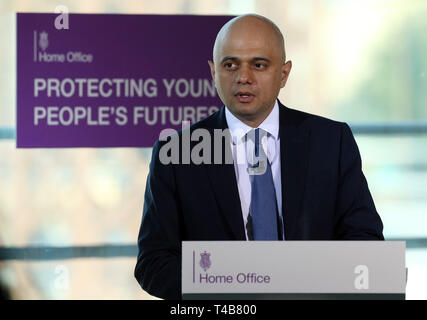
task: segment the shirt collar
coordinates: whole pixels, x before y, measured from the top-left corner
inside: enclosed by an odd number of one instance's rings
[[[225,114],[228,127],[230,130],[234,145],[247,134],[253,128],[247,125],[240,120],[231,113],[227,107],[225,109]],[[276,98],[275,104],[272,110],[265,120],[257,127],[266,131],[276,140],[278,140],[279,126],[279,108],[278,103]]]

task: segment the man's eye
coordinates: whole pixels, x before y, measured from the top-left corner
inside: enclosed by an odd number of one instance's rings
[[[230,63],[225,63],[224,66],[226,69],[230,69],[234,67],[235,66],[234,63],[228,62]]]
[[[265,68],[266,67],[265,64],[261,63],[256,63],[255,66],[256,68],[261,69]]]

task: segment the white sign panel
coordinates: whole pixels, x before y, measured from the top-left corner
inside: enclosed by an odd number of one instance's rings
[[[352,294],[363,293],[404,294],[406,283],[405,254],[406,242],[362,241],[263,241],[185,241],[182,247],[182,294],[190,294],[255,293],[260,294],[269,293],[335,293]]]

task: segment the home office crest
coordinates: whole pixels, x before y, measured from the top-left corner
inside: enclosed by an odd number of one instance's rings
[[[44,31],[39,34],[39,42],[38,42],[41,49],[44,51],[46,50],[49,44],[48,37],[48,36],[47,32]]]
[[[206,272],[206,270],[210,268],[211,265],[210,254],[205,251],[204,252],[200,254],[201,258],[199,264],[202,269]]]

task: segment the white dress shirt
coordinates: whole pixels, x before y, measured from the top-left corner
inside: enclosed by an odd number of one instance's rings
[[[247,125],[234,116],[226,106],[225,111],[226,119],[231,135],[231,146],[233,154],[235,172],[236,176],[242,211],[245,229],[246,239],[248,238],[246,226],[251,200],[251,185],[250,176],[247,171],[248,165],[246,154],[251,154],[254,147],[253,142],[249,139],[245,144],[245,135],[254,128]],[[279,215],[283,223],[282,214],[281,170],[280,157],[279,119],[279,108],[277,99],[273,109],[266,119],[257,127],[264,130],[268,133],[267,138],[262,140],[261,144],[270,163],[276,195],[277,204]],[[281,235],[284,237],[283,230]]]

